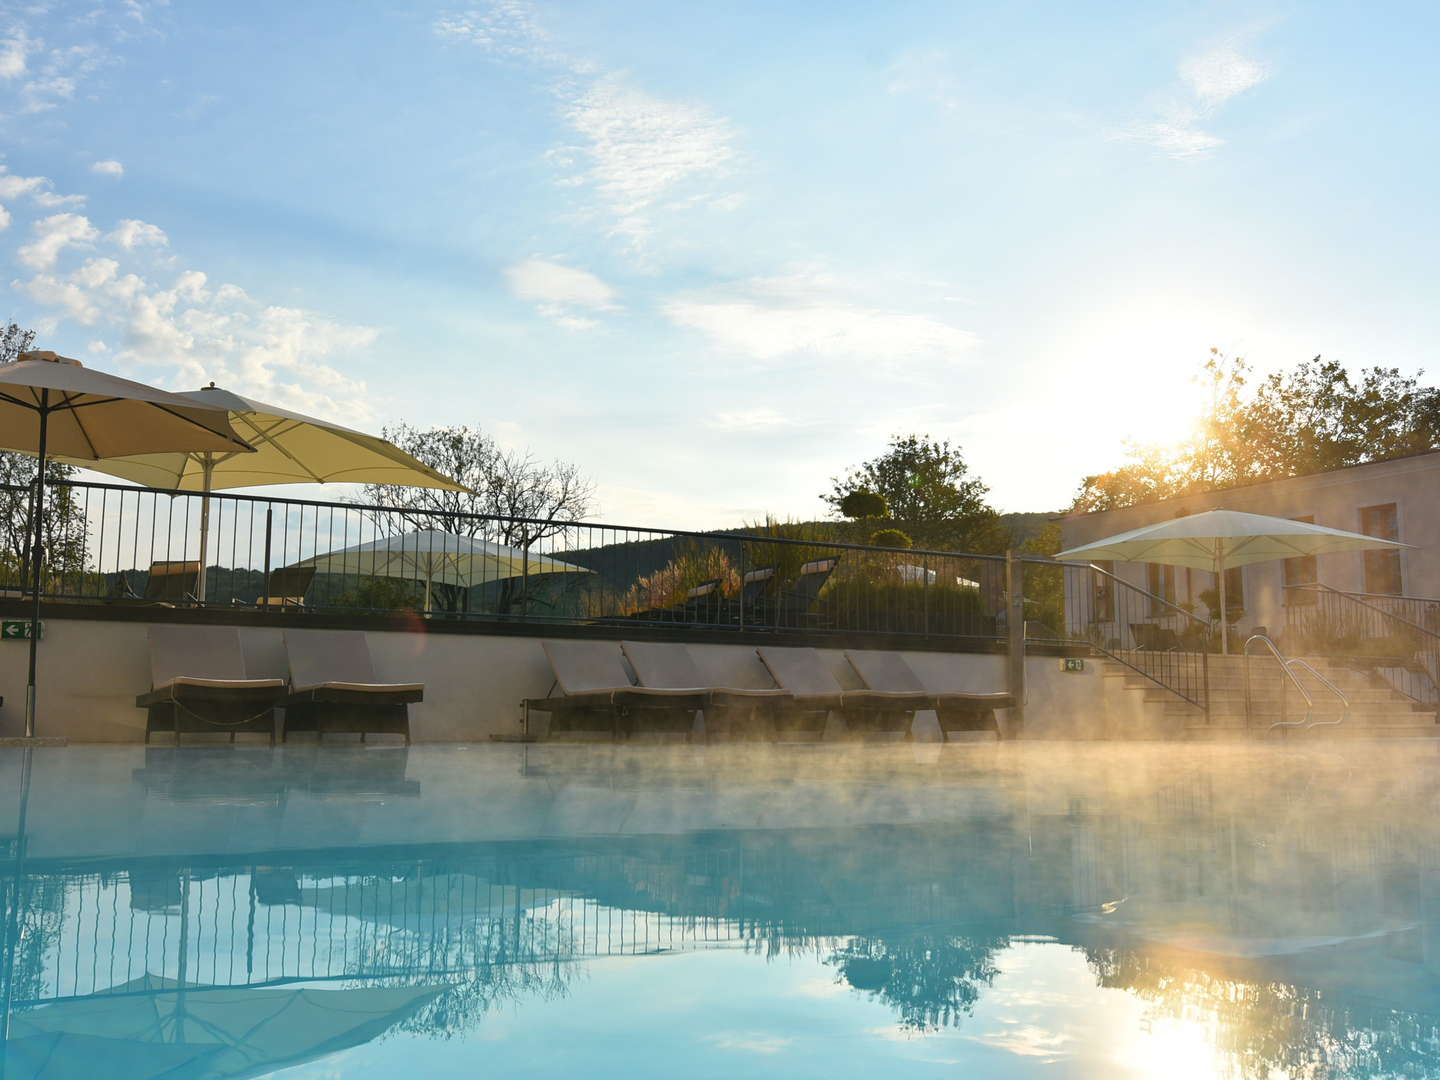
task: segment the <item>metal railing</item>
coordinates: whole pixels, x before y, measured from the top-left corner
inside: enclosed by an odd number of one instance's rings
[[[1287,646],[1292,653],[1340,657],[1377,674],[1395,689],[1416,702],[1431,706],[1440,705],[1440,634],[1430,627],[1431,619],[1425,606],[1436,602],[1407,597],[1349,593],[1318,583],[1288,587],[1290,597],[1304,596],[1304,601],[1286,603]]]
[[[796,630],[899,635],[992,643],[1001,635],[1005,597],[1004,556],[863,546],[824,537],[823,526],[779,526],[742,533],[665,530],[607,524],[406,511],[381,506],[223,493],[210,494],[206,573],[199,575],[203,494],[101,483],[57,484],[65,510],[51,525],[42,596],[56,600],[321,613],[409,613],[431,619],[511,620],[620,627],[683,626],[732,631]],[[27,552],[22,527],[0,533],[0,593],[25,590]],[[0,493],[14,498],[26,489],[5,486]]]
[[[1043,565],[1062,576],[1063,606],[1061,639],[1072,642],[1084,642],[1184,700],[1209,712],[1209,653],[1211,649],[1211,625],[1167,598],[1154,595],[1097,566],[1031,559],[1030,570]],[[1034,591],[1027,580],[1027,598]]]
[[[1252,644],[1260,642],[1277,663],[1281,676],[1279,683],[1279,720],[1267,725],[1267,730],[1289,727],[1304,728],[1339,725],[1350,717],[1350,701],[1342,690],[1303,658],[1286,658],[1273,640],[1264,634],[1255,634],[1248,637],[1242,648],[1244,691],[1247,727],[1254,727],[1255,702],[1251,670]],[[1341,705],[1341,715],[1335,719],[1322,721],[1314,719],[1314,698],[1293,670],[1298,667],[1304,669],[1326,689],[1337,697]],[[1295,721],[1287,720],[1287,690],[1292,684],[1299,692],[1307,707],[1303,719]]]

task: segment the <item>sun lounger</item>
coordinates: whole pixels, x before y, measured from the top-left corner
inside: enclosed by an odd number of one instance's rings
[[[908,737],[915,710],[932,708],[930,695],[912,690],[883,691],[870,689],[846,691],[817,651],[811,648],[763,648],[756,650],[778,685],[795,693],[797,708],[837,710],[845,720],[850,731],[859,734],[896,734]]]
[[[621,650],[615,642],[545,641],[543,647],[555,677],[549,697],[524,700],[525,709],[550,713],[550,733],[607,732],[617,737],[634,735],[638,731],[692,734],[696,712],[704,707],[705,691],[697,688],[657,688],[634,686],[624,666]]]
[[[783,709],[794,704],[794,694],[778,688],[743,688],[711,686],[700,673],[688,649],[683,643],[622,642],[622,650],[635,672],[640,685],[645,687],[694,688],[702,693],[707,742],[719,735],[743,735],[773,738],[776,732],[776,718]]]
[[[1014,707],[1014,695],[1000,692],[972,692],[948,688],[940,689],[925,682],[899,652],[858,650],[846,653],[847,659],[865,684],[872,689],[908,691],[927,695],[930,699],[929,707],[936,711],[943,738],[947,742],[952,732],[993,731],[999,737],[1000,731],[994,710]]]
[[[667,607],[647,609],[624,617],[629,620],[669,622],[692,624],[707,624],[717,622],[723,599],[722,587],[724,579],[716,578],[702,583],[688,590],[683,601]]]
[[[138,602],[160,606],[188,605],[197,603],[197,594],[200,565],[198,561],[168,560],[152,562],[147,573],[143,595],[134,591],[127,572],[118,573],[108,599],[112,602]]]
[[[776,624],[785,627],[796,627],[812,625],[818,620],[811,610],[821,590],[840,561],[838,557],[813,560],[802,565],[796,577],[780,595],[776,611]]]
[[[147,710],[146,743],[155,731],[173,732],[177,739],[182,732],[229,732],[233,743],[235,734],[243,732],[266,734],[273,744],[275,728],[274,708],[286,697],[283,678],[248,678],[238,631],[232,627],[154,625],[148,630],[152,688],[136,697],[136,706]]]
[[[318,739],[329,733],[360,733],[363,742],[368,734],[400,734],[410,743],[409,704],[423,701],[424,683],[381,683],[376,677],[365,634],[353,631],[286,631],[285,639],[290,671],[290,692],[285,701],[284,740],[295,731],[316,731]]]
[[[269,576],[266,592],[258,601],[259,606],[273,608],[298,608],[304,605],[305,596],[316,574],[316,566],[300,566],[298,567],[286,567],[272,570]]]

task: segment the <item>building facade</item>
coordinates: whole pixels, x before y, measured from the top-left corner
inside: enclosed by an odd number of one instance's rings
[[[1308,521],[1325,526],[1399,541],[1408,547],[1395,551],[1337,553],[1256,564],[1229,570],[1226,584],[1230,608],[1244,611],[1236,625],[1243,632],[1284,627],[1289,607],[1314,603],[1316,592],[1300,587],[1319,583],[1348,593],[1440,598],[1440,450],[1325,472],[1281,479],[1110,510],[1072,514],[1062,520],[1063,548],[1070,549],[1127,531],[1206,510],[1226,509]],[[1214,573],[1152,564],[1099,564],[1126,582],[1204,615],[1207,609],[1205,593],[1215,589]]]

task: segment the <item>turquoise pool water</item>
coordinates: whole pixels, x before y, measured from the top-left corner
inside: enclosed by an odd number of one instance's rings
[[[5,1077],[471,1077],[476,1075],[642,1077],[1440,1077],[1440,758],[1428,744],[1316,748],[945,746],[779,748],[538,746],[232,749],[86,749],[0,751],[0,981]]]

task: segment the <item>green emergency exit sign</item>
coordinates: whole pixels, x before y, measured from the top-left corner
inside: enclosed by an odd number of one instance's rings
[[[0,624],[0,640],[7,640],[28,641],[31,636],[31,620],[2,620]],[[40,637],[44,638],[44,625],[43,621],[39,623]]]
[[[1064,658],[1062,661],[1062,670],[1068,672],[1083,672],[1085,669],[1085,660],[1082,658]]]

